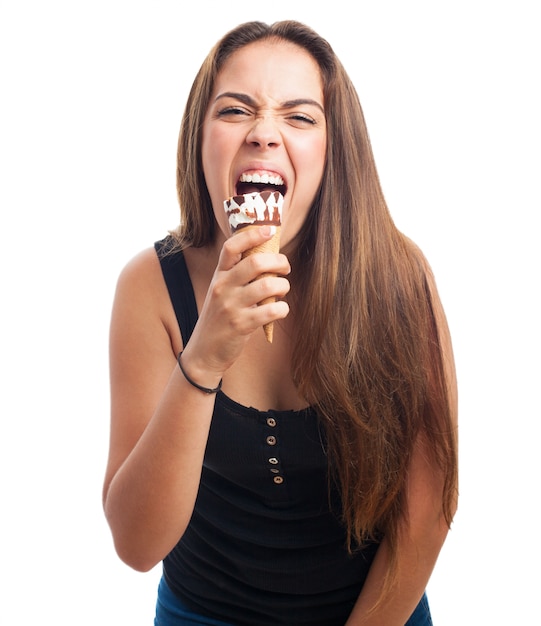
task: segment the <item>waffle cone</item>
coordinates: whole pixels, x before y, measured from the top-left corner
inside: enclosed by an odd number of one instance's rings
[[[280,248],[280,226],[276,226],[276,232],[273,237],[262,244],[244,252],[243,254],[243,258],[259,253],[278,253]],[[273,322],[264,325],[263,327],[267,341],[272,344],[273,338]],[[259,304],[264,304],[272,302],[276,300],[273,296],[260,302]],[[259,277],[269,276],[273,276],[276,274],[263,274]],[[245,228],[252,228],[250,225]]]

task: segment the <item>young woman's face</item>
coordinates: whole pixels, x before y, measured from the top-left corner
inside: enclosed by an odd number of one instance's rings
[[[224,236],[229,236],[229,228],[222,202],[232,196],[270,188],[280,190],[284,196],[281,239],[284,246],[297,234],[307,215],[321,181],[325,160],[327,139],[321,74],[317,64],[305,50],[291,43],[264,41],[250,44],[235,52],[226,62],[218,75],[203,127],[202,157],[204,173],[217,221]]]

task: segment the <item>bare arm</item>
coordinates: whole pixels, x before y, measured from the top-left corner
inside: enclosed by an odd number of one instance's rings
[[[191,514],[202,465],[202,456],[209,428],[214,399],[192,389],[175,368],[175,357],[168,331],[161,316],[159,299],[146,297],[154,292],[152,285],[153,279],[160,279],[158,262],[152,249],[148,254],[134,260],[124,271],[119,279],[112,313],[110,344],[111,416],[110,451],[104,486],[104,507],[119,556],[135,569],[146,570],[154,566],[171,549],[182,534]]]
[[[398,578],[388,600],[384,601],[374,612],[370,611],[378,599],[389,564],[388,548],[384,540],[379,548],[360,596],[346,626],[404,626],[423,595],[448,531],[447,525],[438,507],[438,500],[442,486],[420,445],[411,464],[408,496],[410,512],[409,526],[404,526],[399,535],[400,549]]]
[[[408,476],[407,491],[407,500],[409,524],[404,524],[399,533],[399,564],[398,577],[389,597],[376,610],[371,611],[378,599],[389,564],[389,554],[385,539],[379,548],[363,589],[346,626],[404,626],[422,597],[448,532],[448,527],[442,512],[443,477],[434,465],[426,441],[420,436],[413,454]],[[426,267],[440,339],[453,421],[455,428],[457,424],[458,404],[456,377],[451,340],[445,316],[430,269]]]
[[[151,249],[130,263],[120,276],[112,314],[110,344],[111,398],[111,422],[110,449],[103,494],[104,509],[119,556],[136,570],[148,570],[165,557],[181,537],[191,517],[198,489],[215,397],[201,392],[186,381],[176,363],[176,352],[182,348],[178,329],[173,330],[171,307],[155,253]],[[182,357],[185,369],[193,379],[205,386],[214,387],[240,353],[249,336],[265,322],[287,315],[287,304],[278,302],[268,308],[255,306],[262,298],[262,290],[279,297],[286,293],[289,284],[282,278],[250,282],[263,272],[287,273],[289,266],[282,255],[255,255],[239,263],[241,251],[265,239],[264,234],[252,233],[230,239],[225,244],[197,325]]]

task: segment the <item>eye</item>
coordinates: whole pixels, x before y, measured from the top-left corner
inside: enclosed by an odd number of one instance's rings
[[[249,115],[249,111],[239,106],[229,106],[223,108],[218,111],[217,116],[221,118],[232,118],[244,116]]]
[[[317,123],[314,118],[306,114],[302,113],[296,113],[288,116],[288,120],[294,125],[298,127],[315,125]]]

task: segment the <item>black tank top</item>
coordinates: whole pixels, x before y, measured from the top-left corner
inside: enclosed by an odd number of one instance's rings
[[[164,576],[172,591],[195,612],[241,626],[343,626],[360,592],[377,548],[377,544],[370,544],[351,555],[347,552],[345,531],[339,520],[340,498],[333,488],[329,492],[324,432],[313,408],[297,411],[263,411],[240,405],[220,391],[216,399],[197,500],[191,521],[184,535],[164,561]],[[163,253],[167,248],[167,239],[155,244],[165,280],[185,344],[189,339],[197,320],[197,309],[192,285],[182,253]]]

